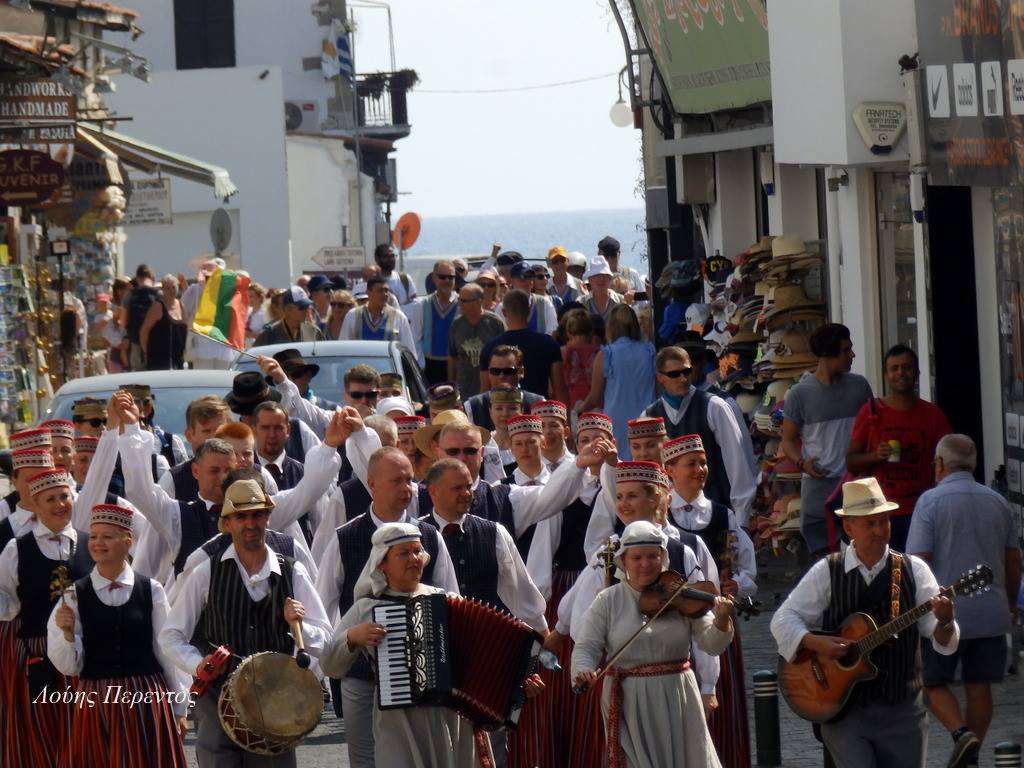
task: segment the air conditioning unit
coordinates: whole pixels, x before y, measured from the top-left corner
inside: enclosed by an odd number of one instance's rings
[[[319,102],[315,101],[286,100],[284,106],[286,132],[296,132],[319,133],[321,129],[321,110]]]

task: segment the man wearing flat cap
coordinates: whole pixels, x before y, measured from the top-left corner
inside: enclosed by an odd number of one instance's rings
[[[890,512],[899,506],[886,500],[876,478],[868,477],[843,484],[843,508],[836,511],[851,542],[845,550],[817,561],[790,594],[771,621],[771,630],[783,658],[792,661],[801,650],[812,652],[823,662],[845,659],[852,649],[849,641],[837,634],[844,621],[856,612],[869,614],[879,626],[919,605],[930,602],[932,608],[915,623],[871,652],[871,661],[880,668],[878,676],[856,683],[842,716],[821,725],[821,735],[838,768],[857,768],[870,765],[901,766],[923,766],[928,728],[922,690],[920,638],[930,638],[934,651],[945,656],[955,652],[960,639],[951,599],[939,594],[939,587],[928,565],[922,559],[890,550]],[[964,760],[950,761],[950,766],[967,766],[968,755]]]

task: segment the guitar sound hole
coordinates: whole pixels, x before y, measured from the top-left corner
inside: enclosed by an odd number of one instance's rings
[[[861,655],[859,650],[856,645],[851,644],[845,656],[837,660],[837,665],[844,669],[850,669],[856,666],[861,661]]]

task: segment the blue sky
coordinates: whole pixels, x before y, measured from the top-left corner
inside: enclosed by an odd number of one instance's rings
[[[634,191],[640,170],[639,130],[613,127],[607,113],[617,97],[616,75],[588,83],[519,93],[458,95],[426,93],[430,90],[508,88],[556,82],[618,72],[626,61],[620,34],[605,0],[522,0],[506,3],[453,0],[391,0],[397,67],[415,69],[422,80],[408,103],[413,134],[398,144],[398,181],[403,194],[394,209],[435,216],[640,207]],[[359,73],[390,68],[385,11],[354,6],[358,28],[355,51]]]

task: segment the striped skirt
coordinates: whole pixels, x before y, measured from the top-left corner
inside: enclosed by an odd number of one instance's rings
[[[186,768],[187,763],[183,745],[171,707],[167,700],[167,688],[163,674],[99,680],[79,680],[78,691],[80,704],[75,709],[70,738],[75,768]],[[132,703],[129,696],[150,694],[152,703],[138,702]]]
[[[558,656],[563,671],[557,672],[541,668],[539,673],[546,686],[544,692],[525,706],[518,730],[510,740],[508,766],[524,768],[558,768],[569,765],[575,768],[600,768],[606,759],[601,703],[600,685],[583,696],[572,693],[571,664],[573,640],[566,636]],[[555,570],[552,576],[552,594],[547,604],[546,619],[550,628],[556,625],[558,604],[574,583],[580,571]]]
[[[751,754],[744,671],[740,635],[737,630],[732,641],[720,658],[721,669],[716,690],[719,707],[709,718],[708,728],[723,768],[751,768]]]
[[[13,651],[11,668],[3,673],[5,679],[10,676],[10,690],[4,708],[3,732],[0,736],[0,768],[67,768],[72,762],[68,752],[73,708],[73,703],[66,700],[67,694],[73,695],[76,679],[63,677],[59,672],[55,674],[55,684],[46,690],[46,701],[39,700],[34,704],[30,699],[26,663],[29,657],[46,658],[46,637],[40,637],[24,640],[14,637],[12,641]]]

